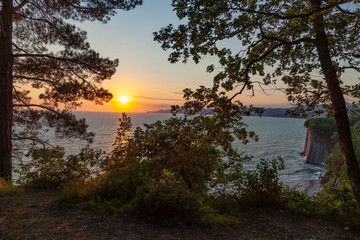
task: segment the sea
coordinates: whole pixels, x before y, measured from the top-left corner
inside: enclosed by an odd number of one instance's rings
[[[304,151],[306,132],[304,125],[304,119],[283,118],[271,117],[258,117],[252,116],[250,117],[244,117],[244,122],[249,126],[246,128],[250,131],[255,131],[259,138],[258,142],[251,141],[245,145],[239,141],[234,143],[237,150],[253,157],[251,161],[244,163],[246,167],[251,169],[259,162],[261,158],[270,160],[275,157],[280,156],[284,159],[285,169],[280,172],[280,179],[286,182],[288,180],[315,180],[322,176],[325,172],[324,167],[310,165],[304,163],[304,157],[299,154]],[[109,112],[74,112],[77,118],[85,118],[88,125],[88,130],[96,134],[93,142],[90,146],[96,149],[101,149],[109,153],[113,149],[113,144],[115,139],[121,113]],[[129,113],[133,125],[132,131],[137,127],[142,127],[144,123],[152,123],[159,120],[164,120],[173,116],[169,113]],[[75,139],[57,139],[48,135],[49,141],[54,145],[58,145],[65,148],[66,153],[73,154],[78,153],[81,148],[85,147],[87,143],[83,141]]]

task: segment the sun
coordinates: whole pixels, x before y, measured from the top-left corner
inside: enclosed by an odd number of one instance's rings
[[[122,96],[118,98],[118,100],[121,104],[125,104],[129,102],[129,97],[125,96]]]

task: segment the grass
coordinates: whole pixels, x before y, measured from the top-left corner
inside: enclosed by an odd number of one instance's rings
[[[14,186],[12,182],[8,182],[1,178],[0,179],[0,197],[16,195],[23,191],[23,189],[19,186]]]
[[[57,205],[59,200],[59,194],[55,189],[37,188],[26,188],[16,195],[8,195],[0,198],[0,239],[129,239],[206,239],[210,240],[221,239],[335,239],[360,239],[359,231],[341,223],[314,216],[309,216],[292,211],[275,208],[255,208],[242,211],[237,214],[239,221],[236,226],[199,227],[178,222],[171,225],[157,222],[152,222],[141,219],[124,218],[120,216],[97,214],[88,211],[69,209],[59,209]]]

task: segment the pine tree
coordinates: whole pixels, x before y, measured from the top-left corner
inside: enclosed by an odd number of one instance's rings
[[[86,39],[86,32],[74,25],[74,21],[100,21],[105,23],[115,14],[118,9],[129,10],[140,4],[142,0],[20,0],[0,0],[0,177],[10,179],[12,170],[12,149],[13,141],[33,141],[43,144],[48,144],[40,139],[37,134],[44,126],[55,127],[58,137],[78,137],[90,141],[94,135],[86,131],[87,126],[84,119],[77,120],[69,111],[75,109],[81,105],[81,100],[88,100],[100,104],[109,101],[113,94],[99,86],[104,79],[110,79],[115,72],[119,61],[101,57],[92,49]],[[34,89],[39,93],[40,103],[35,103],[28,94]],[[20,127],[13,128],[14,124]]]

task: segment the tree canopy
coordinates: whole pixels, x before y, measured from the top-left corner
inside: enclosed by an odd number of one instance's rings
[[[218,56],[220,67],[216,68],[214,64],[208,67],[208,72],[219,70],[214,80],[214,85],[227,91],[238,90],[236,94],[241,94],[244,90],[256,87],[259,82],[266,85],[277,83],[281,80],[289,86],[286,90],[289,100],[302,106],[313,107],[320,103],[329,103],[330,98],[326,84],[323,78],[313,76],[322,72],[316,45],[315,16],[322,16],[326,33],[330,46],[329,50],[339,76],[347,69],[358,70],[359,56],[358,20],[359,14],[358,4],[345,4],[352,1],[321,1],[321,6],[317,7],[309,1],[225,1],[221,0],[207,1],[196,0],[188,1],[178,1],[174,0],[173,6],[179,18],[188,20],[186,24],[182,24],[175,28],[172,24],[155,33],[155,40],[160,42],[164,50],[173,49],[168,60],[173,63],[181,60],[185,62],[191,57],[197,63],[206,55]],[[222,41],[227,39],[238,40],[237,46],[241,50],[234,50],[229,47],[223,47]],[[344,93],[354,97],[359,91],[349,91],[359,89],[359,84],[351,86],[344,86]],[[260,76],[254,81],[253,76]]]
[[[39,132],[44,126],[55,128],[58,137],[76,137],[91,141],[94,134],[86,132],[87,126],[84,119],[77,120],[69,111],[75,109],[80,106],[82,100],[88,100],[98,104],[110,101],[112,97],[111,93],[100,86],[102,81],[110,78],[115,72],[119,61],[101,57],[96,51],[92,49],[87,41],[87,33],[75,26],[75,21],[99,21],[105,23],[116,13],[118,9],[129,10],[142,3],[142,0],[113,0],[109,1],[77,0],[24,0],[20,1],[2,0],[0,4],[1,25],[0,40],[1,49],[0,54],[0,62],[2,66],[0,70],[0,99],[0,112],[2,116],[0,133],[1,137],[0,142],[4,147],[0,149],[0,162],[6,165],[1,168],[1,177],[8,177],[11,173],[11,144],[10,140],[24,142],[29,141],[44,144],[48,144],[37,136]],[[33,100],[29,94],[33,91],[39,93],[39,100]],[[11,128],[14,123],[17,128]]]
[[[354,103],[358,103],[359,89],[360,85],[342,78],[344,71],[359,72],[359,25],[360,9],[357,1],[334,0],[336,1],[316,0],[271,1],[205,0],[174,0],[173,5],[178,17],[185,22],[176,27],[172,25],[163,28],[155,34],[155,40],[159,42],[164,50],[172,49],[168,60],[173,63],[180,61],[186,62],[190,57],[197,63],[206,55],[216,56],[219,60],[219,68],[212,65],[206,69],[210,72],[218,69],[211,92],[226,96],[229,104],[247,89],[252,90],[259,84],[261,88],[265,85],[276,84],[281,81],[286,85],[285,91],[290,102],[297,104],[296,116],[307,116],[306,110],[314,110],[318,104],[322,104],[336,120],[342,154],[357,199],[360,204],[360,169],[354,153],[344,96],[348,96]],[[239,50],[224,46],[223,40],[229,40],[237,42]]]

